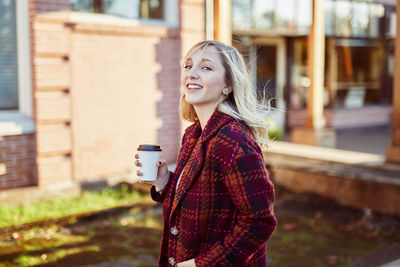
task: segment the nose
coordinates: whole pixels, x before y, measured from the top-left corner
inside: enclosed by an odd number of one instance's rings
[[[194,68],[191,68],[189,74],[190,78],[194,79],[198,79],[199,77],[198,73],[197,72],[196,68],[192,67]]]

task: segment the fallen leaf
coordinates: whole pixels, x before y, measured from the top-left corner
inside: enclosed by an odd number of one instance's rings
[[[311,229],[312,232],[317,233],[321,232],[321,229],[320,228],[316,226],[312,226]]]
[[[72,232],[75,234],[81,235],[86,234],[87,228],[84,226],[76,226],[72,228]]]
[[[339,230],[349,232],[354,231],[356,227],[355,225],[350,224],[348,225],[341,225],[339,229]]]
[[[282,228],[287,231],[294,230],[298,228],[300,226],[296,223],[288,223],[284,224]]]
[[[328,264],[333,265],[337,264],[338,260],[338,256],[332,255],[328,255],[327,258]]]

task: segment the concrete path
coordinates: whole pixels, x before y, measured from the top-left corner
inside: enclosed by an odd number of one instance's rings
[[[380,249],[372,253],[345,266],[346,267],[400,267],[400,243],[395,243],[390,246],[385,248]]]

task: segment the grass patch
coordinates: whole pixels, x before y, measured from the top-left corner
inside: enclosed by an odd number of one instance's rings
[[[21,205],[0,205],[0,227],[4,227],[32,222],[45,219],[54,218],[60,218],[66,216],[116,207],[142,201],[149,198],[147,194],[142,194],[135,190],[131,190],[128,185],[123,184],[119,189],[109,188],[99,191],[84,191],[80,196],[67,198],[58,198],[47,201],[43,201]]]

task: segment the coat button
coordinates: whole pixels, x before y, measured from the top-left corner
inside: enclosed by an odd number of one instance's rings
[[[176,262],[174,258],[172,257],[171,256],[168,260],[170,265],[171,265],[175,266]]]
[[[177,227],[172,227],[170,230],[170,232],[174,235],[178,235],[179,231]]]

